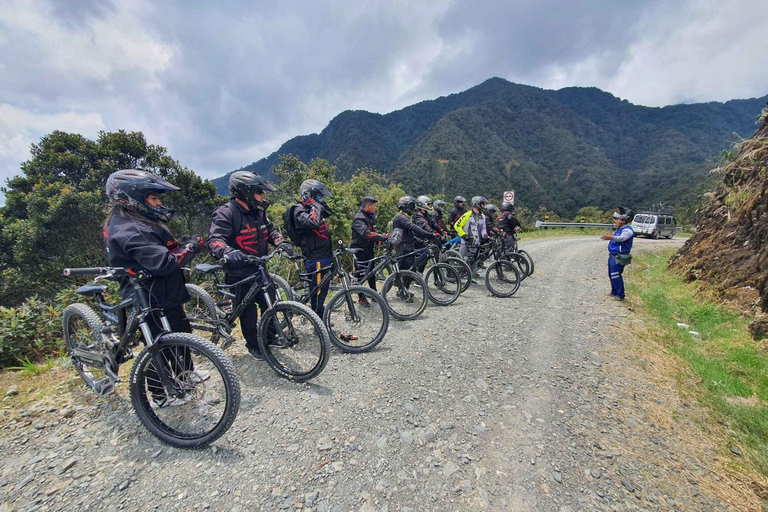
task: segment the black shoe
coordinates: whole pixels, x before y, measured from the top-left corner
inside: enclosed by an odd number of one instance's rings
[[[365,296],[361,295],[359,298],[359,302],[358,302],[360,306],[365,308],[369,308],[371,307],[369,302],[366,298]]]
[[[250,354],[253,358],[257,360],[262,361],[264,360],[264,356],[261,351],[260,348],[256,347],[246,346],[247,349]]]

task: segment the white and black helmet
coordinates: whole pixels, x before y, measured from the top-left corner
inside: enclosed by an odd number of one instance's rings
[[[461,203],[466,203],[466,201],[465,197],[461,196],[456,196],[454,199],[454,203],[457,207]]]
[[[633,216],[633,211],[629,208],[619,206],[618,211],[613,213],[612,217],[615,219],[619,219],[628,222]]]
[[[436,211],[440,213],[443,213],[445,209],[446,203],[446,202],[442,200],[439,200],[435,201],[433,206]]]
[[[115,172],[110,175],[106,183],[106,194],[109,202],[114,205],[119,205],[127,210],[141,215],[152,221],[167,223],[172,219],[175,211],[163,206],[157,207],[149,205],[146,200],[147,196],[152,193],[158,194],[168,191],[179,191],[179,188],[165,180],[147,171],[134,169],[128,169]]]
[[[488,202],[486,198],[482,196],[474,196],[471,200],[471,206],[483,209],[487,203]]]
[[[424,212],[433,212],[433,206],[431,198],[425,195],[420,195],[416,200],[416,208]]]

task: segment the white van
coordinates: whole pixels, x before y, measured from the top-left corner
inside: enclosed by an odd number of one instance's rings
[[[670,239],[677,233],[677,225],[676,220],[672,215],[651,214],[647,213],[645,214],[641,213],[636,215],[632,221],[631,226],[637,235],[644,235],[647,237],[657,239],[663,237]]]

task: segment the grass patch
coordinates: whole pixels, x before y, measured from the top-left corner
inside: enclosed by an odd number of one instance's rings
[[[629,292],[642,300],[639,312],[658,327],[664,345],[686,362],[699,383],[698,390],[701,402],[709,406],[719,421],[726,425],[733,442],[739,444],[746,455],[763,475],[768,476],[768,352],[750,337],[747,327],[749,321],[736,312],[718,304],[710,297],[668,272],[667,265],[674,250],[655,253],[645,252],[633,261],[632,277],[629,281]],[[678,323],[687,324],[688,328],[678,326]],[[688,331],[699,332],[698,337]]]

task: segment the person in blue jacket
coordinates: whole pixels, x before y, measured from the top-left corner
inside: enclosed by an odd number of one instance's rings
[[[625,291],[623,277],[624,266],[617,259],[617,255],[622,254],[628,255],[631,251],[635,234],[628,222],[632,219],[632,210],[624,207],[619,207],[617,212],[613,212],[614,224],[617,230],[612,234],[605,233],[601,237],[602,240],[609,240],[608,248],[609,254],[608,265],[608,269],[611,286],[611,296],[614,300],[623,301],[625,297]]]

